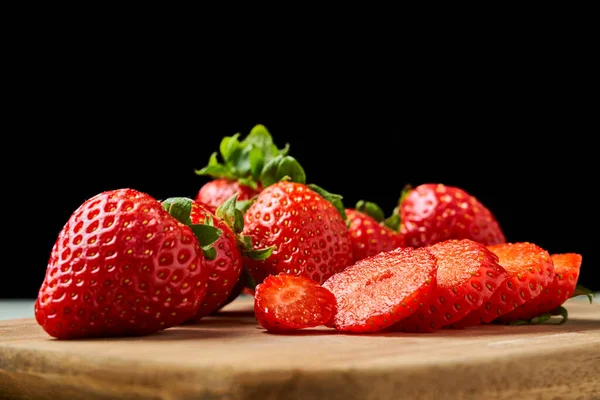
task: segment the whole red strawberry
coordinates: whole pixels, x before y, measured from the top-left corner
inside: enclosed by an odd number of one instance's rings
[[[411,332],[433,332],[462,318],[479,307],[492,296],[495,291],[507,277],[506,271],[498,264],[498,257],[482,244],[468,239],[448,240],[425,247],[437,258],[437,286],[433,289],[428,301],[412,315],[395,325],[393,329]]]
[[[240,181],[223,178],[218,178],[207,182],[200,189],[196,196],[195,201],[209,211],[214,214],[220,205],[229,198],[238,193],[238,200],[250,200],[260,192],[260,185],[256,185],[255,188],[241,184]]]
[[[239,141],[240,133],[225,137],[221,140],[219,151],[212,154],[207,165],[203,168],[194,172],[198,175],[211,177],[211,180],[202,185],[196,196],[195,200],[213,213],[225,201],[237,193],[239,202],[246,201],[255,197],[263,189],[260,180],[264,167],[277,156],[285,156],[289,150],[288,146],[280,150],[274,143],[271,135],[264,125],[255,126],[243,140]]]
[[[255,315],[259,324],[269,331],[276,332],[284,332],[324,325],[330,321],[336,311],[336,300],[333,294],[308,277],[284,274],[269,276],[260,284],[256,288],[254,307]]]
[[[506,279],[498,287],[490,298],[481,306],[453,325],[460,328],[481,323],[489,323],[507,314],[540,295],[543,289],[554,280],[554,266],[549,253],[542,248],[532,243],[524,242],[504,243],[487,247],[499,257],[499,263],[507,272]]]
[[[337,312],[329,325],[340,331],[357,332],[374,332],[382,330],[408,317],[416,311],[421,303],[426,303],[436,287],[437,261],[436,257],[426,249],[399,248],[360,260],[343,271],[332,276],[322,286],[334,294],[337,302]]]
[[[303,275],[321,283],[335,273],[343,270],[352,263],[352,250],[347,226],[342,215],[344,208],[336,207],[322,196],[329,196],[323,190],[321,195],[314,190],[321,190],[298,182],[280,181],[270,185],[263,190],[244,215],[245,222],[243,233],[251,237],[255,248],[273,247],[272,253],[266,260],[257,260],[245,259],[245,265],[257,283],[261,283],[269,274],[278,274],[282,272],[294,275]]]
[[[506,242],[505,236],[494,215],[472,195],[459,188],[440,184],[423,184],[412,189],[406,188],[401,198],[396,211],[400,218],[400,232],[404,237],[406,245],[417,247],[424,246],[450,239],[470,239],[486,245],[491,245]]]
[[[216,311],[231,301],[230,296],[236,287],[242,271],[242,254],[247,257],[252,257],[256,259],[265,259],[270,253],[270,249],[257,251],[253,251],[248,241],[250,239],[237,236],[242,231],[243,215],[236,207],[237,193],[230,197],[217,209],[216,216],[199,204],[190,200],[191,204],[190,221],[192,225],[207,225],[216,227],[222,232],[220,236],[212,245],[211,253],[207,257],[205,262],[209,271],[207,286],[207,292],[197,312],[191,320],[196,321]],[[163,205],[168,204],[178,198],[164,200]]]
[[[71,216],[58,236],[50,255],[45,278],[41,286],[35,305],[35,316],[38,322],[49,335],[62,339],[99,336],[145,335],[182,323],[195,314],[206,292],[208,272],[200,245],[191,227],[182,224],[165,210],[159,201],[147,194],[131,189],[119,189],[101,193],[85,201]],[[215,237],[219,236],[217,228],[195,228]]]
[[[383,211],[376,204],[369,202],[359,201],[354,209],[346,208],[346,212],[354,259],[356,261],[379,253],[383,251],[388,251],[404,245],[403,236],[384,224]]]
[[[565,253],[563,254],[552,254],[551,257],[554,268],[554,278],[542,291],[538,296],[528,301],[516,309],[505,315],[499,318],[503,322],[512,322],[522,320],[530,320],[543,314],[547,313],[551,313],[562,305],[575,291],[577,285],[580,269],[582,262],[582,255],[575,253]]]

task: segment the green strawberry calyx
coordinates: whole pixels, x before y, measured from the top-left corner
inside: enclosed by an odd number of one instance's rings
[[[179,222],[190,227],[197,239],[204,254],[207,259],[212,260],[216,257],[216,251],[213,246],[215,242],[219,239],[222,233],[222,230],[215,227],[212,222],[207,220],[207,223],[201,224],[192,224],[190,216],[192,208],[193,200],[185,197],[172,197],[161,202],[164,209]]]
[[[314,191],[335,207],[345,222],[347,218],[344,205],[342,200],[343,196],[331,193],[316,184],[306,184],[306,174],[302,166],[294,157],[287,155],[279,155],[272,159],[264,168],[261,174],[261,183],[264,188],[281,181],[289,181],[305,185]]]
[[[234,233],[236,237],[236,243],[238,248],[244,257],[255,260],[264,260],[268,258],[274,249],[274,246],[261,249],[255,249],[253,245],[251,236],[241,235],[244,227],[244,219],[243,212],[237,207],[237,202],[238,192],[229,198],[220,205],[215,212],[215,216],[220,219],[228,225]]]
[[[243,140],[239,140],[241,134],[237,133],[232,136],[227,136],[222,139],[219,148],[219,152],[215,152],[210,156],[208,164],[204,167],[195,171],[196,175],[203,176],[209,176],[215,179],[222,178],[234,181],[236,180],[242,185],[257,189],[263,169],[274,157],[287,155],[289,148],[289,143],[281,150],[274,144],[272,136],[264,125],[258,124],[252,128],[250,132]]]
[[[384,225],[397,232],[399,232],[401,227],[400,208],[406,198],[413,189],[412,185],[406,184],[403,188],[400,195],[397,205],[394,209],[392,214],[387,218],[383,221]]]
[[[373,202],[362,200],[360,200],[356,203],[355,208],[356,210],[365,214],[376,220],[379,224],[385,220],[385,216],[384,212],[380,206]]]
[[[593,298],[595,297],[595,293],[589,289],[586,288],[580,285],[577,285],[572,295],[571,294],[571,298],[573,297],[582,296],[582,295],[587,297],[591,305],[593,302]]]
[[[562,306],[560,306],[555,309],[547,313],[544,313],[530,319],[526,320],[517,320],[509,322],[508,325],[528,325],[551,324],[556,324],[561,325],[567,322],[568,318],[568,313],[567,309]],[[563,318],[556,323],[552,319],[553,316],[559,316]]]

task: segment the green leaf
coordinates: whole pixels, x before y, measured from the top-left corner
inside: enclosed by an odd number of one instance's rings
[[[306,181],[306,175],[304,170],[300,164],[298,163],[296,159],[290,156],[278,156],[270,160],[266,165],[265,165],[261,174],[261,182],[264,188],[282,180],[285,178],[298,183],[304,184]]]
[[[560,306],[554,310],[549,313],[554,316],[562,316],[562,320],[557,324],[563,324],[567,322],[568,318],[568,313],[567,309],[562,306]]]
[[[213,261],[211,260],[214,260],[216,258],[217,252],[215,248],[213,247],[211,247],[207,249],[202,249],[205,259]]]
[[[241,145],[238,138],[241,134],[237,133],[232,136],[227,136],[223,138],[220,144],[220,152],[222,156],[225,161],[225,163],[229,163],[235,156],[239,151]]]
[[[259,148],[255,147],[251,149],[249,155],[250,171],[254,179],[260,179],[260,175],[265,164],[265,157],[263,152]]]
[[[271,246],[266,248],[247,251],[242,252],[243,256],[253,260],[265,260],[269,258],[273,251],[275,246]]]
[[[242,268],[242,272],[240,277],[243,281],[245,286],[246,287],[254,291],[257,285],[253,277],[250,273],[246,268]]]
[[[236,193],[223,202],[217,209],[215,213],[217,217],[225,222],[236,234],[242,232],[244,226],[243,213],[236,207],[237,201],[238,193]]]
[[[279,150],[278,151],[277,147],[272,148],[271,154],[275,153],[273,156],[274,157],[278,155],[284,156],[288,155],[290,146],[289,143],[286,143],[285,147],[283,149]]]
[[[401,219],[396,209],[388,218],[383,221],[383,224],[396,232],[399,232],[401,223]]]
[[[199,170],[195,170],[195,174],[202,176],[209,176],[213,178],[220,178],[235,179],[235,175],[230,169],[223,165],[214,165],[208,166],[203,168]]]
[[[210,157],[208,165],[201,169],[193,171],[198,175],[203,176],[210,176],[214,178],[223,178],[234,179],[235,177],[231,170],[225,165],[219,163],[216,151]]]
[[[193,201],[189,198],[181,197],[173,197],[165,200],[161,203],[164,209],[172,216],[180,222],[188,226],[191,222],[190,217],[192,206]]]
[[[259,189],[258,188],[258,186],[257,182],[250,177],[249,178],[241,177],[242,178],[238,178],[237,180],[240,185],[249,187],[255,190]]]
[[[403,188],[401,192],[398,204],[402,204],[407,196],[411,193],[413,189],[412,185],[408,184],[406,184]]]
[[[385,217],[383,210],[375,203],[361,200],[356,203],[355,209],[370,216],[378,222],[382,222]]]
[[[239,200],[236,202],[236,206],[244,215],[248,209],[253,203],[256,199],[256,197],[254,197],[254,198],[246,200]]]
[[[193,232],[197,238],[201,247],[205,250],[210,249],[214,242],[218,240],[222,233],[222,230],[217,228],[213,226],[202,224],[191,224],[190,227]]]
[[[244,143],[259,150],[265,157],[270,156],[275,157],[279,152],[275,146],[275,151],[273,154],[273,149],[274,143],[271,135],[265,126],[261,124],[257,124],[259,125],[254,126],[248,135],[244,140]]]
[[[320,187],[314,184],[307,185],[314,191],[326,200],[330,202],[338,211],[342,217],[345,222],[347,218],[345,211],[345,207],[342,200],[343,196],[336,194],[331,193]]]
[[[594,303],[593,302],[593,298],[595,297],[595,293],[588,289],[580,285],[577,285],[573,293],[570,298],[583,295],[588,297],[590,304]]]
[[[556,324],[560,325],[565,323],[568,319],[568,311],[563,307],[561,306],[551,311],[532,318],[528,320],[520,320],[510,321],[507,325],[536,325],[543,324],[547,322],[552,324]],[[551,317],[554,316],[560,316],[563,318],[557,322],[552,322]]]

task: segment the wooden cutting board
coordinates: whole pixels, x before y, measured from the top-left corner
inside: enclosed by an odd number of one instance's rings
[[[133,338],[60,341],[51,338],[31,319],[0,321],[0,398],[24,399],[261,399],[473,399],[600,399],[600,305],[571,300],[566,304],[571,318],[565,325],[514,326],[483,326],[462,330],[446,330],[433,334],[341,334],[324,328],[288,335],[267,334],[254,320],[249,300],[237,300],[219,316],[207,318],[199,324],[177,327],[143,338]]]

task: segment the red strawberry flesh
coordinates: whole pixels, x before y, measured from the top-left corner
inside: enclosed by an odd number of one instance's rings
[[[322,285],[333,293],[337,300],[338,309],[331,324],[338,330],[352,332],[375,332],[386,328],[415,312],[419,305],[427,301],[428,296],[436,284],[436,273],[437,269],[436,258],[426,249],[398,248],[359,261],[329,279]]]
[[[542,314],[551,312],[562,305],[573,293],[577,284],[580,269],[582,261],[582,255],[575,253],[564,253],[562,254],[552,254],[551,257],[553,262],[555,275],[553,281],[548,284],[543,290],[541,294],[527,302],[518,308],[500,318],[504,322],[509,322],[519,320],[529,320]]]
[[[497,288],[506,278],[506,272],[498,263],[498,257],[483,245],[468,239],[461,240],[449,240],[426,247],[437,259],[437,285],[429,297],[429,302],[420,307],[413,315],[395,325],[394,329],[410,332],[432,332],[460,319],[480,306],[484,301],[489,299]]]
[[[254,308],[256,317],[260,325],[269,331],[276,332],[290,331],[323,325],[330,321],[335,311],[336,305],[336,300],[332,293],[322,287],[318,283],[307,277],[283,274],[269,276],[260,284],[256,286]]]
[[[554,270],[552,260],[548,252],[535,244],[526,242],[507,243],[489,246],[487,247],[499,257],[499,264],[507,271],[507,278],[487,301],[479,308],[456,323],[456,327],[464,327],[481,323],[488,323],[510,312],[539,295],[542,288],[546,287],[554,278]]]

